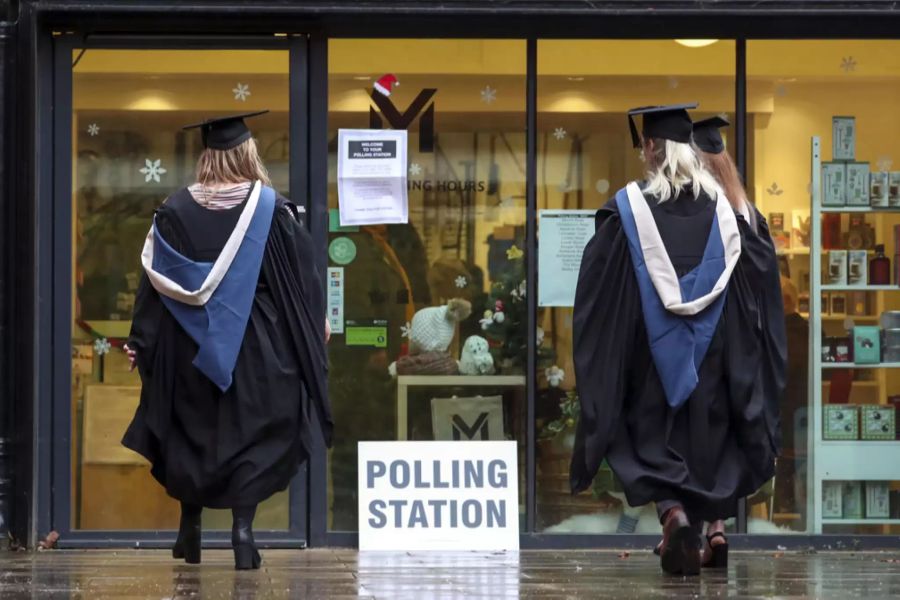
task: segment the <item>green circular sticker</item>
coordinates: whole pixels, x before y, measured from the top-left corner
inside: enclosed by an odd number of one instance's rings
[[[348,237],[337,237],[330,243],[328,252],[330,257],[333,262],[342,265],[346,265],[350,263],[356,258],[357,250],[355,243]]]

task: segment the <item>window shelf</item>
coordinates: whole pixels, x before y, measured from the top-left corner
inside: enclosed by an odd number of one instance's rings
[[[867,285],[863,284],[859,285],[837,285],[828,284],[820,286],[822,291],[893,291],[900,291],[900,286],[896,285]]]
[[[900,212],[900,206],[879,207],[863,206],[848,206],[822,206],[819,210],[823,213],[856,213],[860,212],[867,213],[896,213]]]
[[[878,369],[882,368],[887,369],[900,368],[900,362],[896,362],[864,364],[851,363],[847,362],[848,363],[822,363],[821,368],[826,369]]]
[[[826,518],[822,520],[823,525],[900,525],[900,519],[881,518],[861,519],[852,519]]]

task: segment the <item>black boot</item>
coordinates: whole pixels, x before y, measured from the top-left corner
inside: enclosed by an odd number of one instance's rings
[[[232,542],[234,553],[236,570],[259,569],[261,564],[261,557],[256,547],[253,536],[252,525],[256,510],[256,506],[248,507],[232,508],[233,519]]]
[[[202,506],[182,502],[179,532],[172,550],[173,558],[182,559],[189,564],[199,564],[201,560],[201,520]]]

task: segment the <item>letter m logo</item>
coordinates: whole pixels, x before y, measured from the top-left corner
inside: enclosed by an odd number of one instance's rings
[[[407,130],[416,118],[419,117],[419,152],[426,153],[434,152],[434,104],[431,100],[437,91],[436,89],[423,89],[404,112],[400,113],[388,97],[374,90],[370,95],[378,111],[370,105],[370,129],[383,129],[383,117],[390,127],[397,130]]]
[[[489,440],[488,412],[484,412],[479,414],[471,426],[463,420],[461,416],[457,414],[452,417],[452,432],[454,441],[465,439],[474,440],[478,435],[481,440]]]

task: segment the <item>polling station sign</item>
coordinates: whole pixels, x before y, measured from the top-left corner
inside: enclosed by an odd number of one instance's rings
[[[359,550],[411,551],[416,550],[518,550],[519,524],[517,450],[515,441],[458,441],[454,442],[359,442]]]

